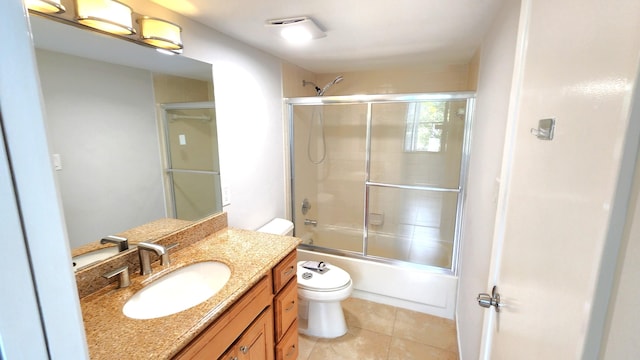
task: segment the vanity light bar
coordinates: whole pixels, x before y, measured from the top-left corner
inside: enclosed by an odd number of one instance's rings
[[[182,28],[177,24],[158,18],[137,14],[128,5],[116,0],[23,0],[31,14],[37,14],[59,22],[96,31],[159,50],[167,51],[171,54],[178,54],[182,52],[183,46],[181,36]],[[69,7],[73,11],[67,11],[65,6]],[[137,19],[134,24],[133,19]]]
[[[179,50],[183,48],[181,37],[182,28],[175,24],[161,19],[144,16],[136,20],[140,26],[140,36],[142,41],[156,47],[167,50]]]
[[[25,0],[25,3],[28,9],[29,9],[43,13],[56,14],[60,14],[66,11],[65,7],[61,4],[61,0]]]
[[[136,33],[132,23],[132,9],[127,5],[115,0],[76,0],[77,21],[82,24],[111,34],[120,35],[128,35]]]

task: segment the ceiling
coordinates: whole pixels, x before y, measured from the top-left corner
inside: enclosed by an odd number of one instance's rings
[[[192,0],[186,1],[164,0],[151,0],[156,3],[217,30],[236,39],[316,73],[330,73],[391,68],[422,63],[466,63],[474,54],[503,0]],[[327,36],[305,45],[291,46],[264,26],[266,20],[294,17],[309,16],[325,30]]]

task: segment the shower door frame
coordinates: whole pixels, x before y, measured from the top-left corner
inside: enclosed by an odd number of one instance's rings
[[[163,103],[158,105],[161,112],[161,142],[163,157],[164,167],[163,171],[165,175],[163,178],[163,183],[165,187],[165,197],[167,213],[168,217],[177,219],[177,207],[173,174],[178,173],[205,174],[208,175],[221,176],[220,171],[193,170],[185,169],[177,169],[172,166],[169,128],[169,120],[167,116],[168,111],[173,110],[181,110],[208,109],[215,110],[215,101],[206,101],[204,102],[191,102],[169,103]],[[216,205],[216,212],[222,211],[222,204],[221,202]],[[217,189],[218,193],[216,198],[221,199],[220,189]],[[219,159],[219,154],[214,155]]]
[[[431,271],[439,273],[457,275],[460,244],[462,229],[461,229],[466,187],[468,172],[470,143],[476,96],[475,92],[443,92],[435,93],[363,95],[300,97],[284,99],[288,117],[290,181],[290,213],[295,224],[296,219],[295,188],[294,126],[294,106],[348,105],[355,104],[367,104],[366,122],[365,177],[364,189],[365,193],[362,247],[362,253],[341,249],[337,249],[305,244],[300,245],[301,249],[391,264],[395,266],[408,267],[423,269],[427,268]],[[372,110],[374,104],[393,103],[405,103],[425,101],[453,101],[455,100],[466,100],[465,119],[459,179],[457,188],[450,188],[427,186],[389,184],[370,181],[371,146]],[[450,268],[419,264],[397,259],[387,258],[367,254],[368,247],[369,197],[370,187],[378,187],[426,191],[449,192],[458,193],[457,200],[451,264]]]

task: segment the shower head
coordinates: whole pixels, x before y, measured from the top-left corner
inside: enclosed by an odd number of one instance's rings
[[[321,89],[313,82],[305,80],[302,81],[303,87],[309,85],[313,85],[317,95],[318,96],[323,96],[326,91],[332,86],[342,81],[344,76],[340,75],[330,82]]]
[[[342,81],[343,80],[343,76],[342,75],[338,75],[334,80],[330,82],[321,89],[317,89],[319,88],[317,86],[316,89],[318,96],[323,96],[326,91],[332,86]]]

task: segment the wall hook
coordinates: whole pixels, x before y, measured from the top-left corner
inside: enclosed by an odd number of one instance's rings
[[[538,129],[532,128],[530,129],[531,134],[535,135],[538,139],[543,140],[552,140],[554,135],[555,125],[555,118],[549,118],[547,119],[539,119]]]

